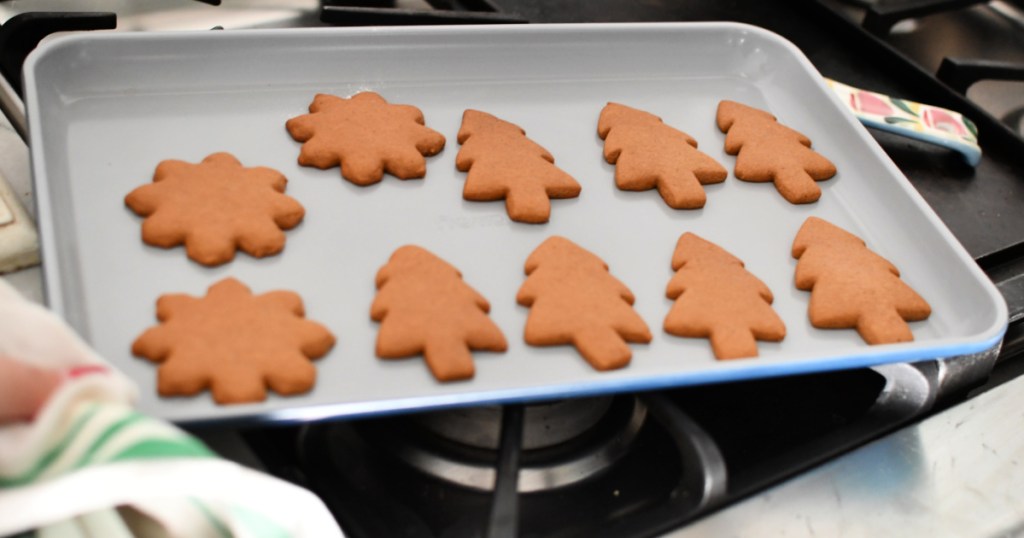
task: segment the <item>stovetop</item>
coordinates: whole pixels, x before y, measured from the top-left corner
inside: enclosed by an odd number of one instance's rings
[[[984,157],[975,169],[947,150],[872,130],[878,142],[997,285],[1010,306],[1010,326],[1002,348],[967,358],[628,395],[594,402],[600,416],[570,437],[541,448],[519,449],[541,410],[560,402],[489,409],[494,443],[482,447],[423,425],[450,417],[410,415],[236,431],[196,431],[227,455],[313,489],[323,499],[350,536],[651,536],[681,528],[709,514],[728,514],[730,506],[850,450],[947,409],[971,404],[976,395],[1017,377],[1024,367],[1024,329],[1024,143],[1018,133],[1024,93],[986,82],[971,87],[966,98],[933,76],[945,55],[995,54],[987,58],[1013,62],[1024,58],[1024,35],[1013,17],[1015,4],[997,2],[950,14],[900,20],[882,2],[798,1],[653,1],[641,2],[508,0],[444,2],[478,20],[480,16],[543,23],[730,20],[762,26],[794,42],[823,75],[854,86],[961,111],[979,124]],[[164,11],[165,2],[109,2],[133,30],[176,25],[194,28],[321,25],[316,1],[225,2],[223,6],[183,5]],[[391,3],[370,1],[355,8],[343,6],[324,17],[359,24],[386,15]],[[2,4],[11,13],[28,9],[68,9],[67,2],[12,2]],[[896,23],[891,30],[864,31],[860,23],[881,13]],[[1007,37],[995,39],[982,23],[1011,30]],[[421,9],[427,5],[401,1],[401,9]],[[453,421],[460,432],[465,417]]]

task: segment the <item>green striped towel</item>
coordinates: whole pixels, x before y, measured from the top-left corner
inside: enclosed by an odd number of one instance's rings
[[[32,532],[42,538],[119,538],[127,536],[209,538],[237,537],[242,538],[329,538],[343,536],[334,519],[317,497],[302,488],[220,458],[198,440],[170,424],[135,412],[130,405],[136,393],[134,385],[104,362],[52,313],[23,299],[0,278],[0,353],[43,367],[63,369],[82,365],[105,366],[107,371],[67,380],[50,398],[32,422],[0,423],[0,537]]]
[[[38,528],[40,538],[118,538],[110,520],[132,522],[122,524],[128,536],[237,537],[323,537],[342,536],[335,522],[319,500],[306,490],[216,457],[205,445],[175,427],[140,414],[123,404],[80,402],[69,410],[60,430],[38,454],[31,466],[17,473],[0,473],[0,536]]]

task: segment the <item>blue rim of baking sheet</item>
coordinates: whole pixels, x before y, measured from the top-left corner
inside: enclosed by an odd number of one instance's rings
[[[775,363],[749,367],[737,364],[736,368],[689,372],[636,379],[614,379],[589,381],[584,385],[567,384],[387,400],[386,405],[374,401],[327,404],[270,411],[262,415],[262,419],[282,423],[319,421],[339,417],[367,417],[442,409],[474,405],[526,403],[546,400],[662,390],[720,383],[754,381],[776,377],[806,375],[862,368],[897,363],[950,359],[992,350],[1000,344],[1005,333],[1005,327],[997,335],[985,341],[954,344],[925,349],[919,347],[911,349],[890,348],[873,353],[860,355],[844,355],[815,361],[812,369],[803,362]],[[244,422],[253,417],[236,417],[191,421],[187,424],[222,424],[239,420]],[[923,356],[921,352],[934,350],[936,354]]]

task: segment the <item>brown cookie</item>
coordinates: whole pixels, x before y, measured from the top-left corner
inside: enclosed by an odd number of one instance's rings
[[[263,401],[266,396],[266,386],[283,396],[308,392],[315,382],[316,370],[310,361],[323,356],[334,346],[335,338],[324,326],[304,318],[302,299],[294,292],[277,290],[255,296],[244,284],[233,278],[225,278],[209,288],[205,297],[198,298],[184,294],[162,295],[157,302],[157,316],[160,324],[145,331],[132,345],[133,354],[158,363],[158,391],[162,396],[193,395],[209,387],[216,402],[222,404]]]
[[[581,190],[579,183],[569,175],[554,165],[554,158],[548,151],[528,138],[520,127],[480,111],[466,109],[457,139],[462,146],[456,157],[457,170],[468,172],[463,194],[465,201],[491,201],[505,199],[508,213],[513,221],[528,223],[546,223],[551,215],[550,198],[560,199],[577,197]]]
[[[721,131],[727,133],[724,150],[731,155],[737,155],[734,174],[738,179],[751,182],[774,182],[777,189],[787,201],[795,204],[810,203],[820,199],[821,191],[816,182],[832,178],[836,173],[836,168],[830,161],[811,149],[811,141],[804,135],[777,122],[776,117],[762,110],[724,99],[719,105],[717,113],[717,124]]]
[[[595,255],[563,237],[551,236],[531,253],[525,264],[526,280],[518,291],[517,303],[530,308],[525,330],[525,341],[530,345],[543,346],[572,344],[596,370],[608,370],[625,367],[631,361],[632,351],[626,342],[649,343],[652,337],[648,327],[632,307],[634,296],[626,286],[610,274],[607,265]]]
[[[808,314],[813,326],[819,328],[855,328],[868,344],[879,344],[912,341],[913,335],[906,321],[920,321],[929,317],[931,309],[928,303],[900,279],[900,272],[890,262],[868,249],[860,238],[820,218],[809,217],[800,228],[792,247],[792,256],[798,259],[795,274],[796,288],[811,292]]]
[[[386,359],[409,357],[422,354],[432,374],[439,382],[473,378],[475,370],[471,350],[479,350],[503,352],[507,349],[507,343],[501,331],[488,316],[490,306],[486,299],[462,280],[461,273],[451,265],[419,246],[408,245],[398,248],[376,275],[377,294],[371,308],[371,318],[381,323],[376,344],[376,356]]]
[[[316,95],[307,114],[287,120],[286,128],[295,140],[303,143],[298,160],[300,165],[326,169],[341,164],[341,176],[357,185],[365,186],[379,182],[385,171],[401,179],[422,178],[426,173],[425,157],[437,154],[444,148],[445,140],[443,135],[425,126],[424,117],[419,108],[409,105],[390,104],[375,92],[361,92],[347,99],[325,94]]]
[[[672,269],[677,271],[667,286],[666,296],[676,301],[664,321],[664,330],[670,334],[686,337],[709,338],[715,355],[719,359],[731,359],[758,356],[757,340],[780,342],[786,335],[785,325],[772,308],[773,296],[770,290],[761,280],[745,269],[743,262],[720,247],[690,232],[683,234],[678,241],[672,260]]]
[[[177,160],[162,161],[156,168],[152,183],[136,188],[125,197],[125,204],[144,219],[142,226],[142,239],[146,244],[166,248],[184,244],[189,258],[210,267],[232,261],[237,248],[257,258],[279,253],[284,248],[285,236],[281,229],[295,228],[304,218],[304,209],[295,199],[283,194],[288,180],[276,170],[265,167],[244,168],[235,157],[228,153],[214,153],[197,165]]]
[[[666,203],[674,209],[695,209],[705,206],[706,198],[702,185],[724,182],[728,173],[718,162],[697,149],[698,144],[690,135],[666,125],[658,116],[617,103],[608,103],[599,115],[598,134],[605,141],[604,156],[607,162],[616,165],[615,180],[619,189],[630,191],[641,191],[656,188]]]

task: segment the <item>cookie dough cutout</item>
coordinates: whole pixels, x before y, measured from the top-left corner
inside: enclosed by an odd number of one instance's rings
[[[837,172],[833,163],[810,148],[812,142],[804,135],[777,122],[776,117],[766,111],[724,99],[719,105],[717,112],[717,125],[722,132],[726,133],[725,146],[726,153],[737,156],[733,174],[740,180],[751,182],[773,182],[781,195],[790,203],[803,204],[818,201],[822,192],[816,182],[832,178]]]
[[[405,104],[390,104],[377,93],[366,91],[347,98],[318,93],[309,107],[309,113],[287,120],[286,127],[291,136],[302,145],[298,161],[300,165],[326,169],[340,165],[342,177],[356,185],[365,186],[380,182],[386,172],[400,179],[424,178],[426,171],[426,156],[433,156],[445,147],[445,136],[425,126],[424,115],[418,107]]]
[[[226,278],[211,286],[204,297],[176,294],[163,295],[157,300],[156,313],[160,324],[147,330],[133,342],[132,351],[134,355],[159,363],[157,388],[160,396],[191,396],[209,388],[217,404],[231,404],[264,401],[267,388],[285,396],[306,393],[314,386],[317,371],[310,361],[325,356],[335,343],[335,337],[323,325],[306,319],[302,300],[295,292],[275,291],[254,295],[249,288],[234,278]]]
[[[679,238],[672,260],[672,267],[676,272],[667,286],[666,295],[675,301],[664,322],[664,329],[667,333],[682,337],[709,338],[716,358],[721,360],[754,357],[758,355],[757,340],[777,342],[783,340],[786,334],[785,325],[771,306],[773,299],[771,291],[761,280],[745,269],[743,262],[722,248],[688,231]]]
[[[287,180],[280,172],[267,167],[245,167],[230,153],[211,154],[198,164],[175,160],[164,160],[157,166],[152,183],[136,188],[125,197],[125,204],[137,214],[145,218],[142,225],[142,240],[149,245],[168,249],[184,243],[188,258],[207,266],[216,266],[232,260],[237,249],[257,258],[281,253],[285,244],[284,230],[292,229],[302,221],[306,210],[296,200],[284,194]]]
[[[698,144],[690,135],[667,125],[658,116],[617,103],[608,103],[599,115],[598,136],[605,141],[604,156],[608,164],[615,164],[615,182],[619,189],[629,191],[642,191],[656,188],[666,204],[675,209],[698,209],[705,205],[707,197],[702,185],[724,182],[728,174],[727,170],[714,159],[697,149]]]
[[[841,228],[817,217],[809,217],[800,228],[792,247],[792,256],[798,260],[795,272],[795,284],[798,289],[811,292],[808,314],[813,327],[825,329],[855,328],[868,345],[913,341],[913,335],[907,321],[920,321],[930,317],[931,307],[918,293],[900,279],[900,272],[893,264],[867,248],[863,240]]]
[[[550,198],[561,199],[578,197],[581,191],[581,185],[568,174],[554,165],[554,157],[544,148],[526,137],[525,131],[518,126],[481,111],[465,110],[457,141],[463,145],[455,158],[458,171],[468,172],[462,198],[471,201],[492,201],[504,199],[509,217],[514,221],[537,224],[549,222],[551,210]]]
[[[516,295],[518,304],[530,307],[524,335],[526,343],[537,346],[573,345],[592,367],[601,371],[623,368],[631,361],[632,351],[627,342],[648,343],[653,339],[649,328],[633,308],[634,296],[626,286],[610,274],[607,266],[600,258],[564,237],[551,236],[533,251],[526,261],[525,272],[528,276]]]
[[[469,380],[475,373],[472,350],[503,352],[507,350],[507,343],[502,332],[488,316],[490,305],[484,297],[463,281],[461,273],[445,261],[421,247],[408,245],[398,248],[376,275],[377,294],[371,307],[371,319],[380,323],[376,346],[377,357],[384,359],[395,359],[422,355],[433,376],[439,381]]]

